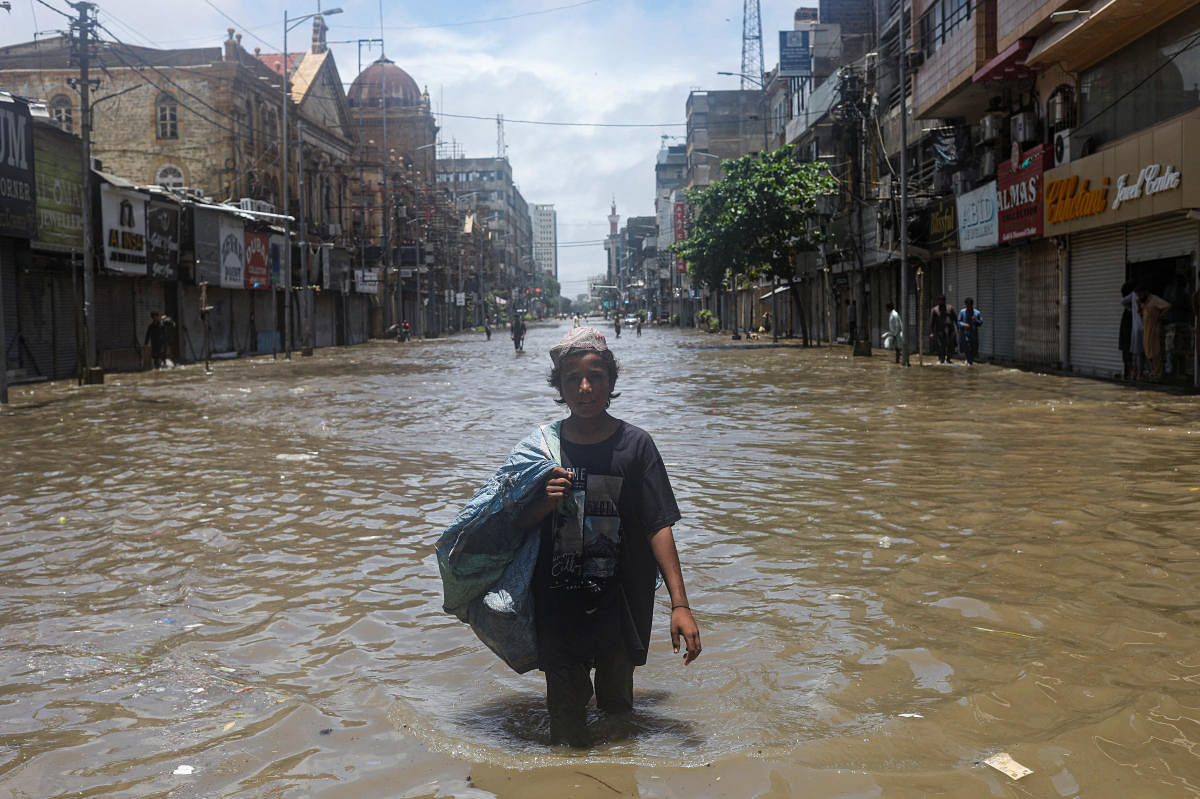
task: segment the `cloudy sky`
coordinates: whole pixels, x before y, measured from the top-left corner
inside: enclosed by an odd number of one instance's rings
[[[553,203],[558,211],[560,279],[567,297],[586,291],[586,278],[605,269],[601,246],[572,244],[597,241],[608,234],[607,214],[614,196],[620,217],[653,215],[653,166],[664,137],[683,137],[686,99],[692,89],[739,89],[738,79],[715,74],[741,69],[742,0],[544,0],[405,2],[370,0],[322,0],[323,8],[342,7],[343,13],[327,18],[337,64],[347,87],[355,76],[361,52],[364,65],[378,57],[380,51],[358,43],[358,39],[384,38],[386,54],[429,91],[440,122],[444,153],[454,146],[463,157],[490,157],[497,153],[497,113],[505,117],[504,133],[514,177],[528,203]],[[157,0],[97,0],[99,21],[126,43],[162,47],[214,46],[222,41],[229,26],[243,33],[243,46],[281,52],[284,10],[293,17],[318,11],[317,0]],[[11,0],[12,12],[0,11],[0,43],[11,44],[60,30],[67,21],[48,6],[70,11],[63,0]],[[790,28],[796,6],[817,6],[816,0],[760,0],[765,63],[769,70],[778,60],[778,30]],[[305,22],[288,34],[289,51],[304,47],[310,31]]]

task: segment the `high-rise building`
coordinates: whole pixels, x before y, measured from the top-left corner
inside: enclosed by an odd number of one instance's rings
[[[536,268],[540,272],[552,275],[557,281],[558,277],[557,258],[557,215],[553,204],[532,204],[531,210],[533,257]]]

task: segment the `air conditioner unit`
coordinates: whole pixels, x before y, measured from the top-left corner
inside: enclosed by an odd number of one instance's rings
[[[332,223],[332,222],[328,224],[328,231],[330,236],[337,236],[341,234],[342,230],[340,223]]]
[[[241,198],[239,203],[240,210],[250,212],[257,211],[256,200],[249,198]]]
[[[1010,128],[1011,140],[1026,145],[1039,141],[1038,128],[1038,119],[1035,112],[1022,112],[1013,115],[1010,121]]]
[[[1055,167],[1067,165],[1073,160],[1080,158],[1087,154],[1088,146],[1088,139],[1073,135],[1073,129],[1066,129],[1054,133],[1053,154]]]

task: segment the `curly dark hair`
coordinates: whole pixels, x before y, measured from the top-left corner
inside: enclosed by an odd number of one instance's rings
[[[586,354],[589,350],[581,350],[564,355],[558,365],[552,368],[547,379],[548,384],[557,390],[559,397],[553,401],[559,404],[565,404],[562,394],[562,364],[568,360]],[[596,352],[602,359],[606,367],[610,383],[610,393],[607,399],[610,401],[619,397],[620,393],[614,391],[620,371],[619,365],[611,351],[605,350]]]

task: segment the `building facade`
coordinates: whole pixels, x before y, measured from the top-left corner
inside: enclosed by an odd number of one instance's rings
[[[538,271],[558,279],[557,240],[557,214],[553,204],[533,204],[531,208],[532,239],[533,259]]]

